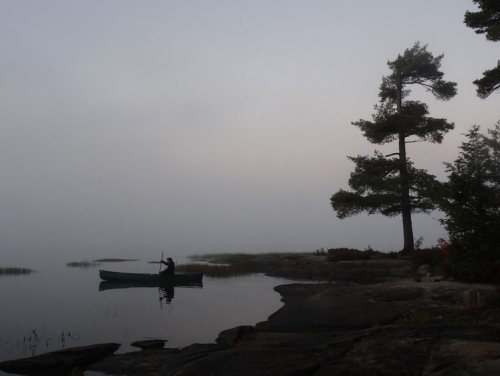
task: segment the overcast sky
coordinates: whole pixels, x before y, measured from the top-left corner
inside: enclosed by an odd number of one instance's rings
[[[174,255],[214,252],[312,251],[321,247],[371,248],[389,251],[403,248],[401,219],[362,215],[339,221],[328,200],[339,188],[345,188],[354,165],[345,157],[395,151],[398,145],[371,145],[351,122],[371,118],[382,76],[390,74],[386,63],[420,40],[434,55],[446,54],[441,64],[447,80],[458,82],[458,95],[449,102],[437,102],[431,94],[415,89],[410,98],[426,101],[433,117],[445,117],[457,126],[440,145],[419,143],[409,144],[408,153],[416,165],[445,180],[443,161],[454,161],[464,134],[472,124],[482,125],[484,133],[500,119],[498,93],[483,101],[476,97],[473,81],[498,63],[500,47],[463,25],[465,10],[475,10],[472,0],[420,0],[296,1],[292,0],[136,1],[45,1],[0,0],[0,253],[33,252],[40,254],[65,254],[77,259],[89,255],[140,257],[141,253],[159,254],[162,250]],[[428,246],[446,233],[436,220],[440,214],[414,217],[414,237],[423,237]]]

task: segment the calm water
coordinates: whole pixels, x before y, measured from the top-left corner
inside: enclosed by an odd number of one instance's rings
[[[259,275],[227,279],[214,279],[205,277],[202,288],[175,287],[170,303],[165,300],[166,292],[156,288],[130,288],[99,291],[98,268],[117,271],[158,272],[158,266],[143,261],[121,263],[106,263],[94,268],[68,268],[64,264],[40,270],[27,276],[0,276],[0,361],[25,357],[64,348],[108,342],[122,343],[117,353],[139,350],[129,345],[134,341],[153,338],[168,339],[166,347],[180,347],[195,343],[213,343],[220,331],[240,325],[251,325],[264,320],[282,306],[279,294],[273,291],[273,287],[289,281]]]

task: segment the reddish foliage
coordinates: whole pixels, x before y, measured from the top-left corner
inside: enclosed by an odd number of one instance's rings
[[[443,238],[438,238],[437,243],[438,241],[438,245],[437,247],[442,253],[444,262],[450,262],[450,258],[449,251],[450,243],[446,240]]]

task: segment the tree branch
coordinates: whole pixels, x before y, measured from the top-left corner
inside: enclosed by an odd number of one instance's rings
[[[386,158],[391,156],[398,155],[399,157],[399,152],[395,153],[394,153],[387,155],[385,155]]]
[[[420,82],[417,84],[421,84],[420,85],[425,87],[431,90],[433,90],[433,86],[425,83],[424,82]]]

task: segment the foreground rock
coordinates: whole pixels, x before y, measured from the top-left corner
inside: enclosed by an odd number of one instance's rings
[[[474,286],[451,281],[415,283],[411,278],[397,281],[365,286],[354,285],[348,286],[330,283],[316,284],[292,284],[275,287],[286,304],[267,320],[253,327],[238,327],[221,333],[215,344],[195,344],[182,349],[145,350],[139,352],[112,356],[95,364],[91,369],[117,375],[278,375],[296,376],[303,375],[371,375],[498,375],[500,368],[500,312],[494,305],[498,293],[494,286]],[[465,309],[464,297],[471,288],[476,289],[490,303],[489,307]]]
[[[168,361],[160,370],[159,374],[188,376],[201,375],[273,375],[280,376],[313,375],[317,376],[338,375],[497,375],[500,364],[500,330],[497,326],[454,325],[450,326],[418,326],[402,327],[388,326],[369,329],[353,333],[332,332],[328,333],[312,333],[306,336],[297,333],[279,336],[275,336],[264,333],[254,333],[230,350],[216,352],[186,364],[180,369],[173,369]]]
[[[79,369],[89,365],[117,351],[120,345],[113,343],[102,344],[65,349],[27,358],[14,360],[6,361],[0,363],[0,370],[10,373],[26,375],[45,375],[49,376],[67,375],[75,369]]]

